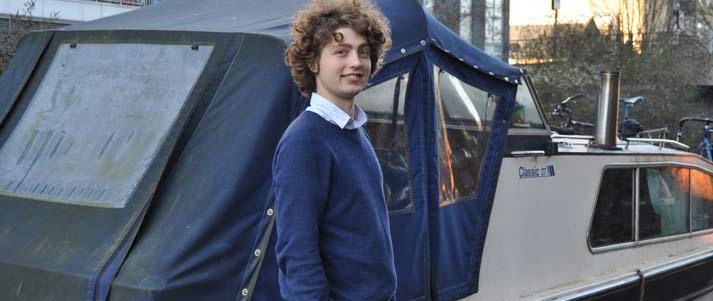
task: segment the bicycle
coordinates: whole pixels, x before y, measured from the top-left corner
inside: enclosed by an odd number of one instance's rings
[[[713,123],[713,119],[711,118],[689,117],[685,117],[679,120],[679,127],[677,133],[677,140],[678,142],[683,135],[683,125],[687,122],[692,121],[701,122],[705,122],[703,129],[703,135],[701,141],[698,146],[698,154],[708,159],[709,160],[713,161],[712,151],[711,140],[713,136],[713,130],[711,127],[711,123]]]
[[[634,96],[636,97],[624,98],[620,98],[620,103],[623,107],[624,111],[624,115],[623,120],[619,121],[618,131],[619,137],[624,140],[628,138],[635,137],[643,131],[643,127],[639,121],[634,118],[629,118],[629,111],[633,109],[637,105],[641,103],[645,100],[643,96]]]
[[[573,110],[570,106],[570,103],[575,104],[577,99],[584,97],[584,94],[578,94],[566,98],[557,105],[551,114],[552,116],[556,116],[564,120],[562,124],[558,127],[552,127],[552,129],[561,134],[569,135],[574,134],[584,134],[586,129],[593,129],[594,125],[591,123],[575,120]]]

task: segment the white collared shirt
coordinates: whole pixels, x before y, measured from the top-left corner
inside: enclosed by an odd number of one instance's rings
[[[332,102],[317,93],[312,93],[310,102],[310,106],[306,108],[306,111],[314,112],[326,120],[342,129],[356,129],[364,125],[367,121],[367,115],[358,105],[354,104],[354,119]]]

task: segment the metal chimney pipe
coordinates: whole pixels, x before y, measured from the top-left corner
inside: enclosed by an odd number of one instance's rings
[[[617,141],[618,118],[620,91],[620,77],[618,71],[602,71],[600,74],[601,80],[597,120],[595,128],[595,144],[597,147],[615,149]]]

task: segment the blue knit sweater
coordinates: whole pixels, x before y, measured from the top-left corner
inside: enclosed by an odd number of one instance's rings
[[[281,294],[289,300],[387,300],[395,294],[396,280],[387,209],[384,198],[381,170],[373,149],[363,129],[341,129],[312,112],[303,112],[288,128],[279,142],[273,164],[273,176],[276,199],[276,223],[277,233],[276,254],[280,272],[279,279]]]

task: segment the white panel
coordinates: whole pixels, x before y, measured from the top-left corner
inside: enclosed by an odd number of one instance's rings
[[[66,43],[59,47],[51,65],[27,108],[0,151],[0,194],[59,202],[84,204],[107,207],[123,207],[146,172],[204,68],[213,46],[201,46],[197,51],[186,45],[98,44],[80,44],[73,48]]]

